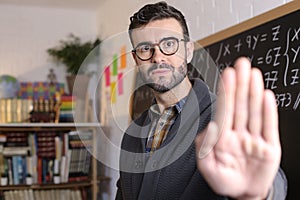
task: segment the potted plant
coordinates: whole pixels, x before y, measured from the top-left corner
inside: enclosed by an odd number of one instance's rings
[[[89,41],[83,43],[80,38],[72,34],[70,34],[67,39],[63,40],[60,40],[60,44],[58,46],[51,48],[47,49],[48,54],[54,58],[56,60],[62,63],[66,66],[68,75],[67,78],[69,88],[69,92],[72,93],[74,82],[76,76],[81,74],[85,74],[85,72],[84,68],[80,68],[80,67],[84,60],[88,55],[95,47],[101,43],[101,40],[97,38],[94,42]]]

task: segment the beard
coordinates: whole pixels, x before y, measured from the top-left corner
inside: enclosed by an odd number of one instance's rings
[[[172,89],[182,82],[187,75],[187,64],[188,63],[184,62],[177,68],[179,69],[175,70],[175,67],[171,65],[165,63],[159,64],[153,64],[146,73],[141,72],[141,69],[139,72],[140,76],[144,83],[155,91],[159,93],[164,93]],[[163,69],[167,69],[171,70],[172,74],[171,78],[167,78],[163,76],[160,77],[155,81],[148,75],[154,70],[158,68]]]

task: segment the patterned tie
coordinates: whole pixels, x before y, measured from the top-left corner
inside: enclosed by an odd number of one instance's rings
[[[172,124],[173,120],[176,115],[175,114],[175,106],[173,106],[165,109],[159,119],[156,125],[156,127],[154,131],[153,137],[151,137],[147,144],[147,146],[150,146],[151,143],[151,148],[150,153],[152,153],[157,149],[158,149],[166,137],[170,127]]]

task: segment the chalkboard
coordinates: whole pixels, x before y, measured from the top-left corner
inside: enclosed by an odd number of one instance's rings
[[[193,64],[203,76],[213,92],[215,92],[218,80],[217,78],[220,72],[227,66],[232,66],[235,59],[240,56],[246,56],[250,58],[252,65],[259,68],[262,72],[266,88],[273,90],[275,94],[279,113],[281,141],[282,143],[282,166],[287,176],[289,183],[288,199],[298,199],[300,196],[300,192],[299,188],[300,184],[300,163],[299,159],[300,147],[300,51],[300,1],[295,1],[280,7],[279,7],[263,15],[253,19],[245,23],[226,30],[208,38],[197,42],[205,48],[200,48],[196,50],[194,55]],[[210,66],[215,63],[215,68]]]

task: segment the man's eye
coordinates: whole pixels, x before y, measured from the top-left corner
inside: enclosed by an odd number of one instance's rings
[[[150,51],[151,48],[150,45],[143,45],[138,48],[140,52],[146,52]]]
[[[173,40],[168,40],[163,42],[163,47],[170,48],[168,47],[173,47],[175,45],[175,41]]]
[[[173,46],[174,45],[174,41],[167,41],[166,46]]]

